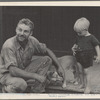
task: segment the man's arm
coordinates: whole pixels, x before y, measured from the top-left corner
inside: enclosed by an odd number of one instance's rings
[[[41,82],[45,80],[45,77],[43,76],[38,75],[34,73],[30,73],[18,68],[17,66],[18,66],[16,59],[15,53],[13,49],[11,48],[13,47],[9,47],[6,45],[4,45],[1,51],[2,57],[6,66],[5,67],[8,71],[9,69],[10,74],[15,77],[18,77],[26,79],[36,79]]]
[[[30,73],[25,71],[13,66],[10,66],[9,69],[10,74],[15,77],[19,77],[25,79],[35,79],[41,82],[44,82],[45,81],[45,77],[43,76],[41,76],[35,73]]]
[[[46,48],[47,53],[53,61],[57,70],[59,75],[61,75],[62,73],[63,77],[65,77],[64,73],[64,69],[63,68],[59,62],[56,56],[55,55],[50,49]]]

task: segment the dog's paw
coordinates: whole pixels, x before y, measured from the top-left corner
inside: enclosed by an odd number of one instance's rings
[[[62,88],[66,88],[67,86],[65,82],[62,86]]]
[[[74,83],[74,85],[78,85],[79,84],[76,80]]]

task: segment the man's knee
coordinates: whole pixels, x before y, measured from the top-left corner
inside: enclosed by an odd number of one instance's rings
[[[27,84],[24,79],[20,78],[13,78],[11,84],[8,84],[2,88],[4,88],[4,92],[5,91],[9,93],[21,93],[25,91],[27,87]]]

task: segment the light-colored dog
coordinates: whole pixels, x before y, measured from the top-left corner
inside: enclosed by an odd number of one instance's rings
[[[98,64],[94,62],[93,66],[88,68],[86,72],[86,80],[87,78],[86,86],[84,92],[84,93],[88,94],[87,93],[89,94],[90,93],[100,93],[100,64]]]
[[[86,69],[85,70],[85,76],[86,80],[85,85],[84,92],[85,94],[89,93],[87,94],[92,93],[100,93],[100,64],[98,64],[94,62],[92,67],[90,67]],[[80,67],[77,62],[74,56],[64,56],[60,58],[59,59],[59,60],[61,64],[64,69],[65,73],[65,77],[62,87],[65,88],[66,88],[67,85],[65,84],[67,84],[68,76],[67,70],[71,69],[72,71],[76,71],[76,73],[72,75],[74,75],[74,78],[79,78],[78,75],[81,76],[78,74],[82,72],[80,72]],[[77,70],[78,67],[78,72]]]
[[[79,69],[77,68],[79,68],[75,57],[74,56],[66,55],[68,56],[64,56],[60,58],[59,59],[59,60],[64,70],[65,74],[65,79],[64,79],[62,87],[65,88],[68,86],[66,85],[68,81],[68,78],[71,78],[71,76],[68,77],[68,73],[69,69],[71,74],[72,72],[74,76],[74,79],[77,79],[75,80],[79,79]]]

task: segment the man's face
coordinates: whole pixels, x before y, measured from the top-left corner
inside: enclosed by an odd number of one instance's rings
[[[23,41],[27,39],[29,39],[27,38],[31,35],[31,31],[30,27],[24,24],[19,24],[16,29],[16,31],[17,39],[22,42]]]

